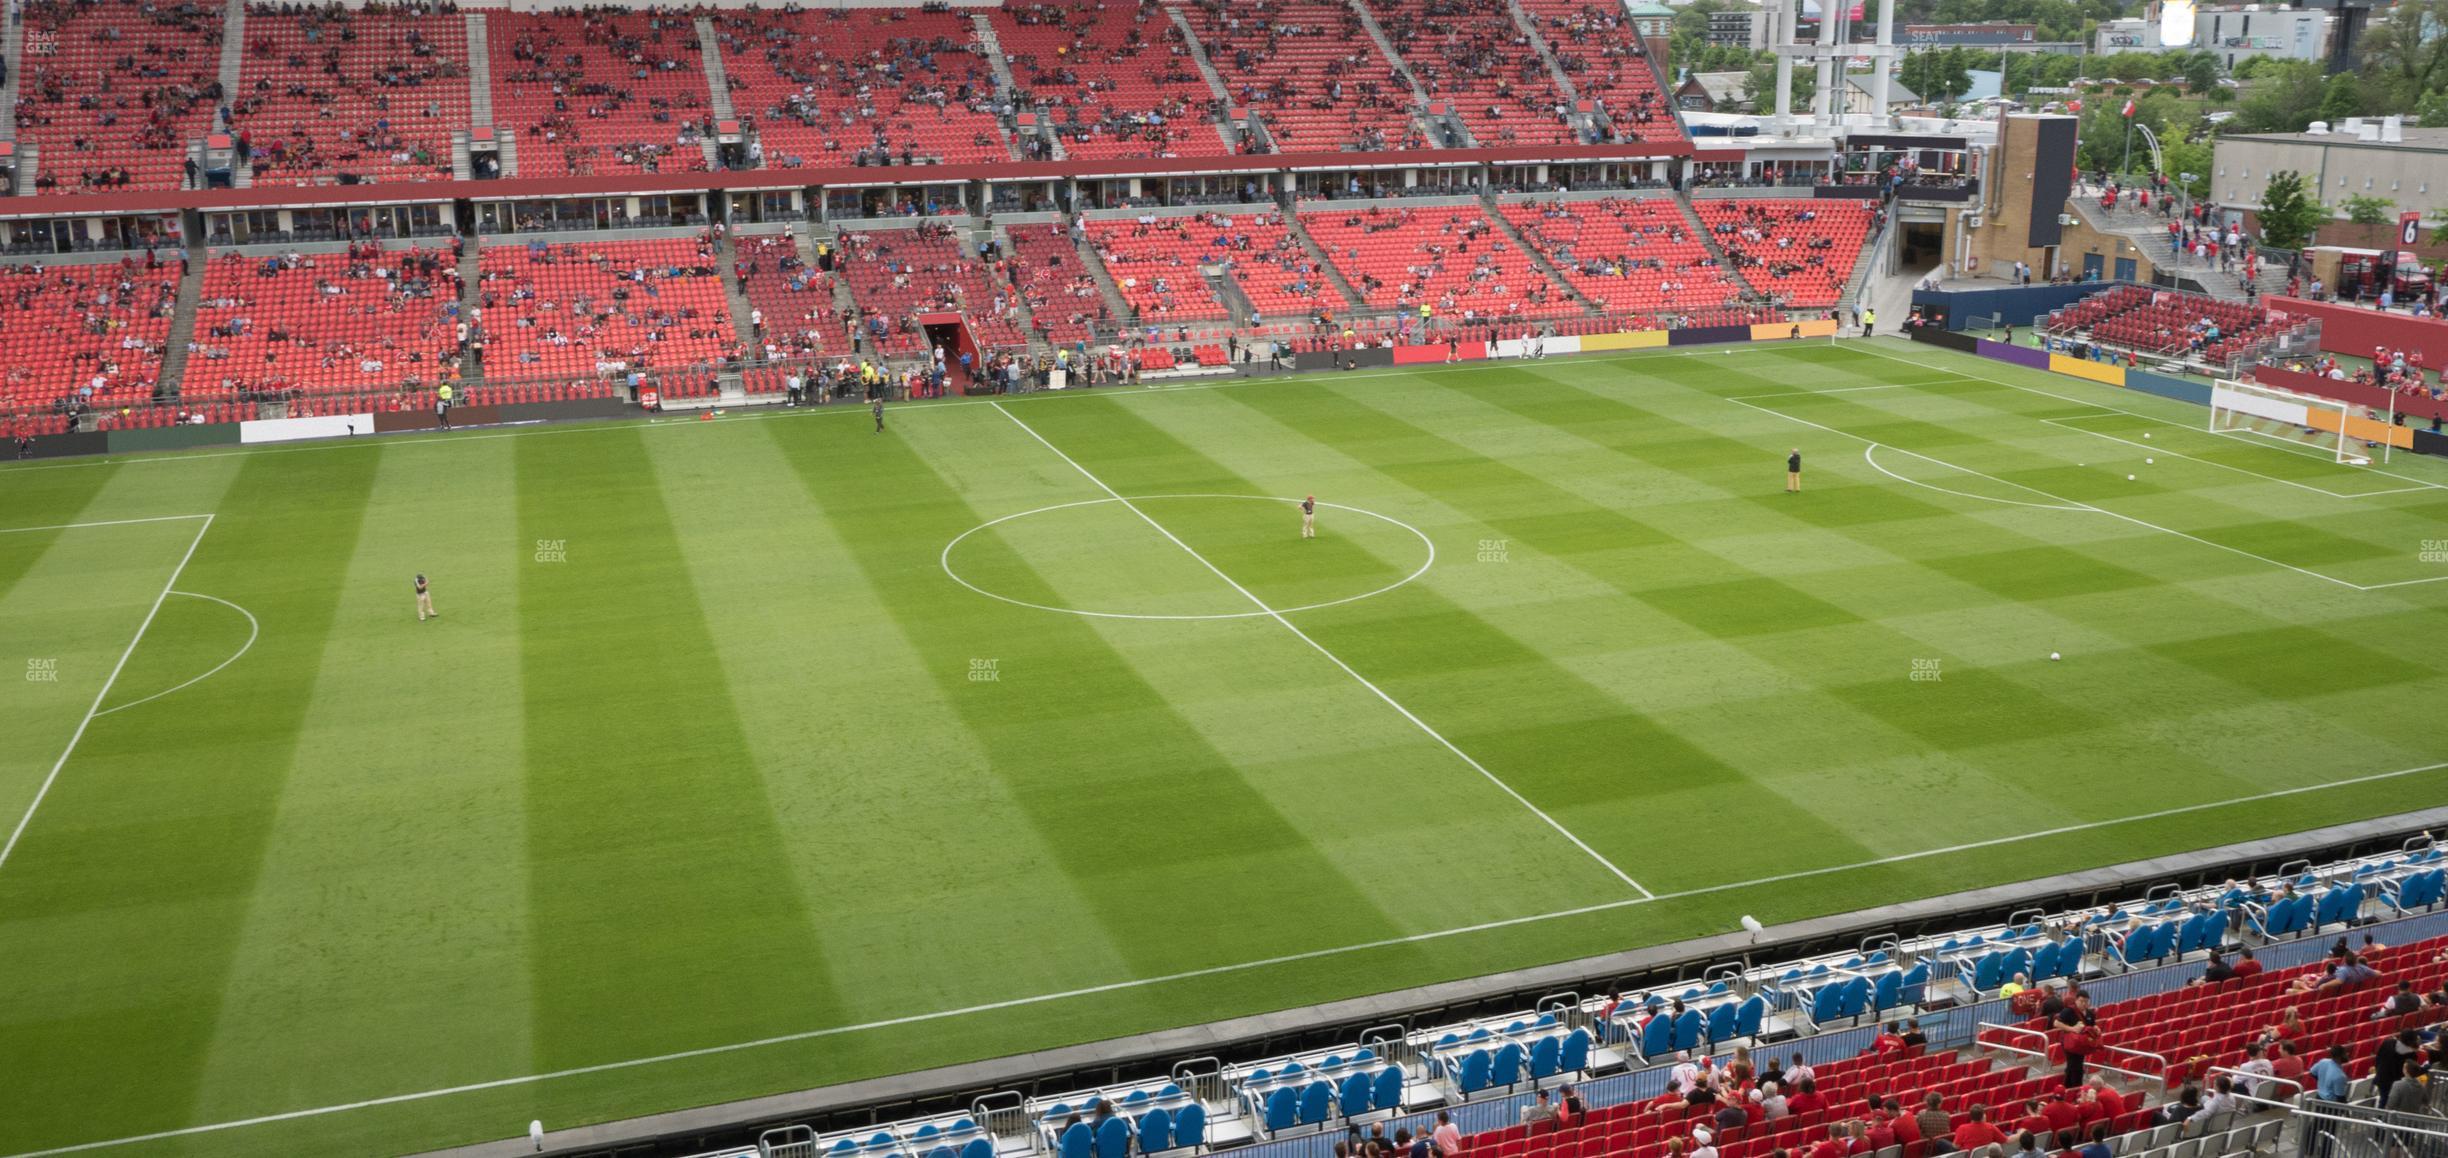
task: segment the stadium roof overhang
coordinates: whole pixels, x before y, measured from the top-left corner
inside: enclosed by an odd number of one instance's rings
[[[1360,152],[1318,152],[1107,160],[878,167],[844,166],[753,171],[544,178],[511,178],[492,181],[290,186],[168,191],[61,192],[0,199],[0,219],[153,214],[191,209],[206,212],[409,204],[462,200],[501,201],[736,192],[778,192],[816,187],[843,188],[912,187],[972,182],[1039,181],[1432,166],[1590,163],[1682,157],[1693,152],[1688,141],[1660,143]]]

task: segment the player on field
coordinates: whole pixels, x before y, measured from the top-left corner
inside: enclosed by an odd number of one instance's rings
[[[415,575],[414,586],[419,622],[423,622],[429,618],[438,618],[438,613],[434,610],[431,599],[428,579],[422,572]]]
[[[873,417],[875,426],[875,433],[880,434],[884,431],[884,404],[882,396],[878,393],[871,402],[871,413]]]
[[[1316,537],[1315,526],[1315,502],[1314,495],[1309,495],[1304,498],[1300,505],[1302,513],[1302,538],[1307,539]]]
[[[1786,491],[1795,494],[1801,490],[1802,474],[1802,457],[1798,448],[1792,448],[1787,461],[1788,475]]]

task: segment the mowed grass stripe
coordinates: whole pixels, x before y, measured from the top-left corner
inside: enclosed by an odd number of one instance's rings
[[[1128,965],[1044,840],[1007,792],[1008,786],[947,695],[995,692],[939,683],[929,668],[944,663],[965,674],[969,656],[924,653],[885,609],[885,600],[784,455],[782,442],[808,447],[827,464],[825,490],[871,485],[876,480],[832,460],[872,434],[851,422],[708,426],[650,443],[692,575],[710,611],[717,646],[787,840],[787,851],[824,933],[834,984],[848,1007],[873,1018],[962,1006],[1014,990],[1051,991],[1075,986],[1081,977],[1129,975]],[[1032,944],[1033,951],[981,962],[980,946]],[[839,1057],[845,1045],[829,1042],[822,1054]]]
[[[831,450],[800,439],[780,443],[813,500],[823,509],[905,636],[931,661],[928,670],[1015,802],[1099,922],[1099,930],[1143,976],[1317,947],[1324,929],[1336,940],[1369,940],[1409,933],[1381,910],[1283,814],[1295,801],[1279,802],[1255,790],[1120,650],[1080,618],[986,601],[939,578],[936,555],[943,543],[992,516],[975,509],[900,437],[886,436]],[[1069,471],[990,409],[962,413],[981,441],[998,435],[1056,470]],[[1020,597],[1059,606],[1055,586],[1008,553],[997,565]],[[1002,681],[1029,677],[1027,686],[969,681],[968,660],[983,655],[1008,666]]]
[[[0,879],[0,912],[10,924],[0,980],[9,1013],[0,1020],[0,1071],[13,1075],[12,1096],[0,1105],[0,1138],[17,1150],[89,1140],[102,1122],[115,1134],[192,1125],[238,942],[261,880],[264,853],[287,780],[378,458],[364,453],[290,461],[268,456],[241,458],[224,497],[220,469],[179,480],[183,499],[222,510],[179,582],[244,603],[272,626],[245,663],[154,705],[103,719],[90,729]]]
[[[521,751],[520,628],[510,547],[517,538],[510,441],[467,441],[382,455],[333,622],[234,964],[197,1117],[237,1118],[485,1078],[531,1065],[523,782],[501,759]],[[422,570],[433,576],[444,619],[420,625],[413,614],[410,575]],[[167,709],[169,699],[135,711]]]
[[[498,547],[517,565],[532,977],[535,1066],[552,1069],[763,1036],[778,1026],[829,1024],[845,1018],[828,985],[821,941],[789,866],[771,800],[756,767],[643,439],[654,433],[635,429],[586,439],[521,439],[514,445],[519,537]],[[535,562],[538,539],[566,544],[567,562]]]
[[[1652,889],[1690,883],[1688,871],[1653,867],[1686,847],[1736,835],[1701,817],[1663,833],[1652,823],[1657,809],[1690,784],[1705,783],[1721,790],[1744,779],[1738,771],[1457,604],[1415,584],[1389,596],[1303,616],[1303,628],[1538,806]],[[1552,515],[1579,513],[1608,526],[1623,525],[1635,544],[1653,538],[1613,513],[1599,511],[1500,464],[1488,462],[1338,395],[1323,391],[1218,392],[1381,471],[1392,489],[1422,489],[1507,534],[1510,512],[1528,508]],[[1058,429],[1100,425],[1097,445],[1137,448],[1118,462],[1092,459],[1118,489],[1156,484],[1142,475],[1155,465],[1168,485],[1250,491],[1253,485],[1125,407],[1064,413]],[[1827,845],[1839,856],[1862,847],[1771,794],[1744,797],[1755,819]],[[1454,665],[1471,668],[1474,680],[1455,680]]]

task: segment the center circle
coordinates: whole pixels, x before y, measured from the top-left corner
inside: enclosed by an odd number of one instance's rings
[[[1002,516],[965,531],[944,546],[939,562],[947,577],[976,594],[1018,606],[1085,617],[1139,620],[1232,620],[1316,610],[1382,595],[1417,580],[1435,563],[1434,541],[1416,527],[1381,513],[1338,503],[1317,502],[1321,535],[1335,535],[1338,550],[1359,538],[1416,539],[1423,557],[1416,567],[1389,582],[1379,582],[1390,570],[1360,580],[1374,585],[1351,594],[1308,590],[1350,576],[1295,576],[1285,582],[1302,590],[1300,596],[1279,606],[1272,598],[1259,607],[1272,583],[1258,576],[1239,574],[1214,558],[1211,552],[1260,549],[1247,516],[1184,516],[1184,503],[1270,504],[1296,508],[1301,499],[1247,494],[1164,494],[1100,498],[1052,505]],[[1069,520],[1077,526],[1050,525],[1046,533],[1085,540],[1108,578],[1127,584],[1131,577],[1105,565],[1124,563],[1101,546],[1115,542],[1109,534],[1134,529],[1145,537],[1144,549],[1168,555],[1198,572],[1222,600],[1246,609],[1208,613],[1164,613],[1067,606],[1004,589],[1018,584],[999,582],[972,560],[965,576],[954,555],[981,533],[1005,527],[998,534],[1011,541],[1010,525],[1029,519]],[[1280,534],[1285,551],[1311,550],[1316,542],[1296,539],[1298,523],[1287,510]],[[1083,516],[1103,516],[1108,507],[1116,521],[1091,525]],[[1351,568],[1356,557],[1344,550],[1330,561]],[[1274,551],[1272,514],[1264,550]],[[1026,553],[1021,543],[1009,543],[1015,552]],[[1177,516],[1170,522],[1163,517],[1168,509]],[[1366,556],[1360,566],[1375,562],[1375,556]]]

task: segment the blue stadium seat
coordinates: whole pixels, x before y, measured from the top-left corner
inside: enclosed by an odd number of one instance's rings
[[[1290,1086],[1281,1086],[1270,1092],[1265,1099],[1264,1124],[1269,1133],[1290,1129],[1299,1123],[1299,1092]],[[1059,1158],[1076,1158],[1067,1152]]]
[[[1909,1006],[1919,1006],[1924,1002],[1930,973],[1929,965],[1925,962],[1921,962],[1905,972],[1902,981],[1902,1003]]]
[[[1709,1008],[1707,1015],[1707,1038],[1713,1042],[1727,1041],[1737,1036],[1735,1004],[1731,1002],[1722,1002]]]
[[[1870,1003],[1872,1011],[1882,1013],[1898,1004],[1902,990],[1902,970],[1891,969],[1879,975],[1872,983]]]
[[[1517,1043],[1508,1042],[1493,1053],[1490,1071],[1490,1082],[1494,1085],[1512,1086],[1520,1082],[1524,1057],[1524,1048]]]
[[[1703,1019],[1698,1010],[1686,1008],[1674,1021],[1672,1040],[1674,1050],[1686,1050],[1696,1048],[1702,1039],[1703,1031]]]
[[[1529,1076],[1536,1083],[1554,1075],[1558,1072],[1561,1049],[1560,1037],[1551,1035],[1537,1039],[1531,1046],[1528,1053]]]
[[[1206,1114],[1204,1107],[1194,1100],[1174,1116],[1172,1142],[1176,1148],[1195,1148],[1203,1145]],[[980,1158],[965,1153],[962,1158]],[[991,1158],[991,1152],[985,1158]]]
[[[1093,1144],[1093,1135],[1087,1123],[1083,1121],[1071,1124],[1061,1135],[1058,1146],[1058,1158],[1092,1158]]]
[[[1756,1038],[1762,1033],[1764,1020],[1768,1006],[1766,998],[1757,993],[1742,1002],[1738,1008],[1736,1023],[1737,1035],[1741,1037]]]
[[[1397,1066],[1388,1066],[1377,1072],[1373,1081],[1373,1109],[1380,1111],[1400,1110],[1404,1079],[1403,1071]]]
[[[1306,1086],[1301,1092],[1299,1108],[1300,1122],[1306,1126],[1326,1122],[1333,1111],[1333,1087],[1329,1082],[1319,1081]]]
[[[1492,1059],[1488,1051],[1483,1049],[1474,1051],[1464,1057],[1460,1066],[1459,1089],[1466,1095],[1488,1088],[1491,1083]]]
[[[988,1137],[980,1136],[972,1139],[960,1148],[958,1158],[994,1158],[994,1145]]]
[[[1104,1120],[1096,1129],[1093,1150],[1094,1158],[1128,1158],[1132,1139],[1128,1121],[1119,1115]]]
[[[1169,1111],[1162,1107],[1158,1107],[1141,1114],[1137,1121],[1138,1144],[1142,1153],[1153,1153],[1171,1148],[1171,1116]]]
[[[1339,1111],[1346,1119],[1368,1114],[1373,1108],[1373,1085],[1371,1076],[1365,1073],[1354,1073],[1343,1078],[1338,1086],[1337,1099]]]
[[[1559,1057],[1559,1068],[1566,1073],[1578,1073],[1588,1068],[1592,1036],[1587,1029],[1575,1029],[1563,1039]]]
[[[1641,1032],[1640,1051],[1646,1058],[1655,1061],[1667,1058],[1674,1052],[1672,1019],[1660,1014],[1651,1018],[1643,1027]]]

